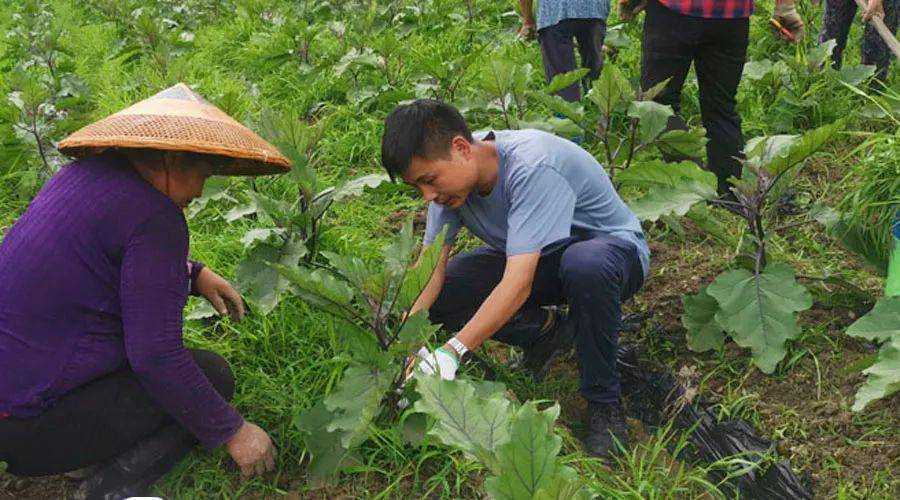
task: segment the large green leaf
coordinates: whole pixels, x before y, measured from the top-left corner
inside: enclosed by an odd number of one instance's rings
[[[657,145],[662,152],[677,157],[683,157],[705,159],[706,155],[706,145],[708,140],[705,136],[705,129],[701,128],[689,130],[676,129],[663,132],[657,140]]]
[[[390,180],[387,174],[382,174],[378,173],[365,175],[339,184],[334,188],[333,199],[337,202],[343,201],[349,198],[362,195],[366,188],[373,189]]]
[[[239,264],[235,271],[236,283],[244,298],[262,313],[267,314],[273,310],[279,302],[281,295],[287,288],[287,281],[270,265],[275,264],[289,268],[293,268],[297,266],[300,260],[307,252],[305,245],[296,235],[291,235],[285,243],[280,246],[264,243],[256,244],[250,251],[246,259]]]
[[[320,487],[333,482],[350,454],[350,450],[342,444],[342,433],[327,430],[335,415],[326,408],[324,402],[321,401],[312,408],[295,419],[293,424],[301,431],[306,449],[311,457],[306,469],[311,487]]]
[[[256,208],[255,212],[258,214],[262,213],[270,218],[279,226],[284,227],[292,217],[292,211],[290,206],[287,202],[270,197],[257,192],[250,192],[249,194]]]
[[[428,311],[422,310],[406,319],[403,323],[397,335],[397,342],[391,346],[392,351],[407,353],[414,349],[417,346],[430,344],[436,334],[440,329],[440,325],[432,324],[429,318]]]
[[[857,392],[852,410],[860,411],[872,401],[892,395],[900,390],[900,335],[896,335],[881,347],[875,364],[863,371],[867,376],[866,382]]]
[[[636,200],[630,201],[628,205],[638,218],[643,221],[657,221],[661,216],[674,214],[682,217],[697,203],[715,198],[716,194],[715,188],[705,183],[692,180],[687,180],[676,186],[657,186],[650,189],[647,194]]]
[[[671,163],[660,160],[639,161],[616,175],[616,180],[624,185],[632,185],[641,187],[668,186],[676,187],[687,181],[693,180],[709,186],[715,189],[717,181],[714,173],[702,169],[694,162],[686,161]]]
[[[855,337],[859,337],[874,341],[883,341],[900,336],[900,296],[893,297],[882,297],[871,311],[853,323],[847,330],[847,334]]]
[[[809,131],[774,154],[761,164],[773,175],[777,175],[789,169],[803,161],[820,149],[839,131],[843,128],[843,121],[838,121],[834,123],[825,125]]]
[[[556,95],[535,94],[535,97],[545,105],[551,111],[571,120],[578,122],[584,121],[584,109],[582,104],[577,102],[569,102]]]
[[[428,283],[440,259],[447,230],[445,226],[432,243],[421,255],[416,265],[408,270],[401,285],[396,307],[399,311],[405,311],[409,309],[420,295]]]
[[[341,445],[349,450],[358,445],[365,439],[368,426],[380,410],[380,404],[391,384],[394,374],[386,369],[392,365],[384,362],[381,366],[353,365],[345,370],[342,379],[335,389],[324,401],[325,407],[335,416],[325,429],[330,432],[337,431],[341,433]]]
[[[547,94],[554,94],[574,84],[579,83],[589,71],[587,68],[581,68],[555,75],[551,81],[543,91]]]
[[[716,299],[721,309],[715,315],[716,320],[740,346],[751,349],[754,363],[764,373],[772,373],[786,354],[785,342],[799,335],[800,331],[796,314],[811,307],[812,299],[808,291],[796,281],[794,272],[787,264],[776,263],[768,265],[759,276],[745,269],[732,270],[721,274],[707,289],[707,293]]]
[[[227,222],[231,222],[252,214],[256,213],[258,208],[255,201],[252,200],[246,203],[236,205],[229,210],[225,215],[225,219]]]
[[[273,264],[273,268],[292,285],[291,289],[293,293],[309,304],[351,322],[356,318],[350,305],[354,296],[354,292],[352,288],[326,271],[319,269],[313,270],[301,267],[291,267]]]
[[[576,470],[567,466],[561,466],[557,468],[557,474],[551,484],[539,490],[534,496],[534,500],[589,500],[595,497],[582,483]]]
[[[510,402],[501,394],[495,394],[488,397],[480,397],[471,383],[464,379],[446,381],[436,376],[428,376],[417,372],[416,392],[421,396],[413,408],[418,412],[425,413],[436,419],[436,424],[428,433],[444,444],[457,448],[479,461],[493,471],[497,471],[496,450],[509,439]]]
[[[284,234],[286,230],[281,228],[255,228],[247,231],[241,239],[241,242],[245,248],[250,248],[262,242],[268,242],[275,236],[280,236]]]
[[[652,142],[665,130],[668,118],[674,114],[671,106],[658,103],[654,101],[632,101],[628,110],[628,116],[639,119],[638,138],[641,144],[646,144]]]
[[[853,411],[860,411],[872,401],[888,396],[900,390],[900,296],[881,298],[870,312],[852,324],[846,334],[874,341],[880,341],[884,342],[874,363],[862,372],[868,376],[866,382],[857,392],[853,407]]]
[[[559,404],[555,405],[543,411],[538,411],[536,402],[529,402],[520,407],[513,416],[510,423],[509,440],[497,449],[499,473],[485,482],[485,488],[493,498],[506,500],[527,499],[534,498],[539,490],[551,488],[559,470],[558,455],[561,448],[561,438],[553,433],[553,426],[559,414]]]
[[[736,240],[729,232],[725,225],[707,205],[702,204],[695,204],[688,212],[685,217],[702,229],[709,235],[717,239],[726,245],[732,247],[736,245]]]
[[[686,330],[687,335],[688,347],[695,352],[702,352],[714,349],[719,350],[724,346],[725,332],[715,319],[716,314],[719,310],[719,305],[715,298],[709,295],[705,287],[697,295],[684,295],[682,299],[684,312],[682,316],[682,323]]]
[[[632,100],[634,93],[627,79],[617,67],[612,65],[606,65],[599,78],[594,81],[592,87],[587,96],[600,110],[604,114],[611,114],[619,103]]]
[[[341,276],[358,289],[362,291],[367,290],[368,284],[372,277],[372,272],[368,265],[360,258],[353,256],[346,256],[322,250],[321,254],[328,260],[331,265]]]
[[[749,61],[745,63],[743,71],[743,77],[752,80],[760,80],[767,76],[773,70],[773,62],[767,59],[761,59],[763,60]]]

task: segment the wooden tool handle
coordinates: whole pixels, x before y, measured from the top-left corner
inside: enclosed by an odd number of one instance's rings
[[[900,43],[894,35],[884,23],[882,18],[877,16],[872,18],[868,21],[876,30],[895,55],[896,57],[900,58]],[[866,0],[854,0],[858,6],[864,12],[867,8],[867,4]]]

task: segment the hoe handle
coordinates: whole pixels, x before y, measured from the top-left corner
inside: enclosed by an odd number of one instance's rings
[[[882,17],[873,17],[868,22],[874,27],[881,37],[892,51],[896,57],[900,58],[900,43],[890,30],[884,23]],[[864,11],[867,7],[867,2],[864,0],[855,0],[858,7]]]

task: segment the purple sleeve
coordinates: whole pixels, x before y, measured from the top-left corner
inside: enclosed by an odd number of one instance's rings
[[[188,260],[189,277],[190,289],[190,294],[195,296],[199,296],[201,295],[197,288],[198,279],[201,271],[207,266],[201,262],[192,260]]]
[[[123,257],[121,273],[121,305],[126,353],[130,366],[151,396],[177,421],[192,433],[204,446],[215,447],[223,444],[233,436],[243,423],[242,417],[217,392],[197,365],[183,343],[182,330],[182,316],[188,293],[188,277],[185,271],[188,247],[187,230],[183,220],[176,214],[162,211],[146,221],[130,238]]]

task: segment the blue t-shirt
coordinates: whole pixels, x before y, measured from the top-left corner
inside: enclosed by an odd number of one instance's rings
[[[557,24],[561,21],[567,19],[597,19],[606,20],[610,11],[610,0],[539,0],[537,15],[537,30]]]
[[[511,256],[539,251],[554,242],[572,235],[573,230],[583,234],[610,234],[635,244],[646,277],[649,271],[649,251],[639,221],[619,196],[605,171],[592,155],[572,142],[539,130],[508,130],[489,133],[484,139],[494,138],[499,159],[497,183],[489,194],[483,197],[476,192],[471,193],[459,209],[450,209],[434,202],[429,203],[424,243],[430,244],[445,225],[449,225],[446,242],[453,242],[459,230],[463,225],[488,245]]]

